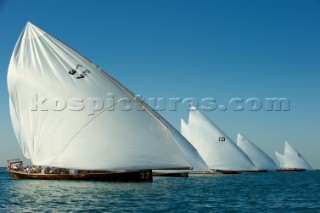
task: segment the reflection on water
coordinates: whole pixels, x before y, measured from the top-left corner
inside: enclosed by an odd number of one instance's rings
[[[315,212],[320,210],[320,187],[318,181],[320,177],[320,172],[282,173],[275,172],[265,173],[254,173],[238,175],[196,175],[185,178],[155,177],[153,183],[119,183],[84,181],[56,181],[34,180],[12,180],[10,174],[0,170],[0,181],[1,193],[0,210],[16,212],[27,211],[104,211],[112,212],[127,211],[133,212],[150,211],[194,212],[241,211],[245,212],[252,211],[286,211],[290,210]]]

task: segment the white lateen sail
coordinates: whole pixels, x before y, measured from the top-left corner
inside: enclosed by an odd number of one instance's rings
[[[281,168],[285,167],[284,166],[285,159],[284,155],[276,151],[275,152],[278,162],[279,166]]]
[[[301,169],[312,170],[312,168],[308,162],[304,159],[300,153],[296,151],[294,147],[293,147],[286,141],[285,140],[284,153],[283,155],[282,155],[276,152],[277,157],[280,165],[280,168],[285,169]]]
[[[188,140],[190,140],[188,134],[188,125],[182,118],[181,121],[181,134]]]
[[[285,142],[284,154],[285,158],[285,167],[292,168],[304,169],[311,170],[312,168],[308,162],[304,159],[302,155],[298,152],[286,141]]]
[[[84,57],[68,46],[31,23],[27,23],[16,44],[10,62],[8,72],[8,87],[10,99],[10,111],[14,130],[18,141],[25,157],[30,159],[34,165],[91,170],[115,170],[164,169],[186,169],[192,167],[189,161],[203,163],[197,152],[180,133],[158,114],[121,84]],[[127,104],[136,106],[131,111],[126,108]]]
[[[295,169],[299,169],[312,170],[312,168],[308,162],[302,157],[302,155],[286,141],[285,140],[284,147],[284,153],[282,154],[278,153],[277,151],[275,152],[279,163],[279,167],[282,169],[286,170]]]
[[[189,161],[191,164],[193,168],[193,170],[188,170],[190,171],[184,170],[179,171],[171,170],[156,170],[153,172],[162,173],[178,173],[195,172],[204,172],[209,171],[209,170],[208,166],[207,166],[202,158],[200,159],[192,158],[194,159],[190,159]],[[181,120],[181,133],[189,142],[189,139],[187,135],[188,133],[188,127],[186,122],[182,119]],[[192,146],[191,143],[190,145]]]
[[[192,107],[190,111],[189,117],[189,121],[187,125],[181,125],[183,134],[187,133],[186,138],[188,138],[191,144],[195,147],[210,169],[214,170],[235,171],[257,171],[253,164],[245,153],[221,130],[212,122],[202,114],[194,108]],[[187,126],[187,130],[183,128]]]
[[[258,170],[276,170],[277,168],[277,166],[273,160],[263,151],[253,143],[249,140],[239,133],[238,132],[237,140],[237,144],[247,155],[253,163]]]

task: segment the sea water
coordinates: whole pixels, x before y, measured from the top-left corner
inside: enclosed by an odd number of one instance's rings
[[[95,212],[293,212],[320,212],[320,171],[292,172],[248,173],[234,175],[192,175],[187,178],[179,177],[154,177],[153,183],[129,183],[86,181],[57,181],[35,180],[13,180],[10,173],[4,168],[0,168],[0,212],[39,212],[43,211],[76,212],[82,211]]]

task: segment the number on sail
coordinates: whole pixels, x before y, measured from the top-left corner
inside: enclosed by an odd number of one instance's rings
[[[79,77],[75,77],[78,79],[80,79],[86,77],[82,74],[81,73]]]
[[[225,137],[219,137],[219,141],[225,141]]]
[[[69,70],[69,74],[74,75],[77,71],[76,72],[73,68],[70,72]]]
[[[88,75],[86,74],[92,73],[88,70],[86,70],[81,73],[86,76]]]
[[[81,74],[75,78],[80,79],[81,79],[85,77],[86,76],[91,73],[90,71],[86,69],[85,71],[82,71],[82,74]],[[74,75],[79,71],[73,70],[75,69],[71,69],[69,72],[69,74]],[[81,67],[83,67],[82,65],[78,64],[76,67],[77,70]]]

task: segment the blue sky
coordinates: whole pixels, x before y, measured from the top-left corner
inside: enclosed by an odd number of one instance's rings
[[[0,40],[0,108],[0,165],[4,165],[7,159],[21,157],[21,153],[12,130],[9,113],[6,77],[8,65],[14,46],[27,21],[31,22],[63,41],[97,64],[131,90],[145,97],[215,98],[218,104],[227,104],[229,99],[237,97],[246,98],[254,98],[285,97],[290,99],[291,108],[288,112],[253,111],[245,110],[240,112],[215,110],[203,113],[222,128],[234,140],[238,131],[244,134],[274,158],[274,150],[283,151],[284,139],[292,144],[315,167],[320,167],[320,128],[319,124],[320,118],[318,110],[320,106],[320,1],[313,0],[261,1],[248,0],[240,1],[186,1],[170,0],[152,1],[147,0],[127,1],[64,1],[60,0],[48,1],[35,0],[27,1],[8,1],[0,0],[0,25],[1,29]],[[159,113],[180,130],[180,117],[187,119],[188,113],[180,104],[177,111],[164,111]]]

